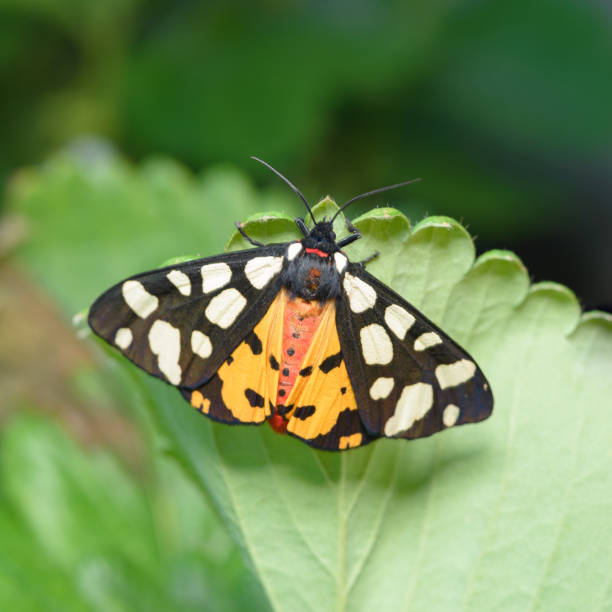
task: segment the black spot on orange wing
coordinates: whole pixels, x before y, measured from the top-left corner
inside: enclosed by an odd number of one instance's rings
[[[284,415],[291,411],[293,408],[293,404],[287,406],[282,404],[278,404],[276,407],[276,412],[280,415]]]
[[[341,387],[340,391],[343,396],[346,392],[347,390],[347,387]]]
[[[264,407],[265,403],[263,396],[258,393],[252,389],[247,388],[244,393],[251,407]]]
[[[227,365],[231,365],[234,360],[234,359],[231,355],[229,355],[226,361]]]
[[[311,375],[312,373],[312,366],[307,366],[299,371],[299,375],[303,377],[306,377]]]
[[[263,349],[261,340],[253,330],[245,337],[244,341],[250,348],[253,354],[253,355],[257,355],[261,354]]]
[[[339,352],[326,358],[319,366],[321,371],[326,374],[333,369],[339,366],[342,361],[342,354],[343,353]]]
[[[307,419],[315,413],[315,405],[309,405],[307,406],[301,406],[296,408],[293,414],[296,418],[303,420]]]
[[[279,364],[274,355],[270,355],[269,359],[270,367],[274,370],[278,371],[279,369]]]

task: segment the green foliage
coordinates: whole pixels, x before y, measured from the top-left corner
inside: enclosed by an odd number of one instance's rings
[[[20,253],[40,282],[69,312],[79,310],[94,299],[105,286],[133,273],[134,269],[151,269],[180,254],[210,254],[222,250],[234,220],[243,219],[260,207],[293,208],[294,204],[273,195],[258,195],[241,174],[227,165],[214,167],[195,178],[180,165],[168,159],[150,159],[136,170],[111,152],[101,150],[89,159],[81,154],[61,153],[50,158],[41,170],[24,170],[14,176],[9,194],[9,203],[18,201],[18,211],[28,216],[30,238]]]
[[[110,454],[98,451],[85,453],[57,427],[42,419],[24,415],[14,420],[3,432],[0,447],[0,532],[3,544],[0,554],[0,605],[7,610],[52,610],[149,611],[217,609],[227,611],[243,609],[247,605],[265,609],[257,588],[247,580],[229,541],[193,486],[176,467],[159,457],[155,460],[160,480],[157,488],[138,485]]]
[[[496,396],[496,410],[488,422],[415,442],[380,441],[366,448],[341,454],[325,454],[276,435],[266,428],[232,428],[201,421],[201,416],[180,410],[181,401],[154,381],[147,381],[152,405],[178,456],[211,496],[258,573],[274,607],[288,610],[296,600],[306,609],[493,609],[557,609],[569,603],[589,609],[612,605],[605,586],[611,575],[599,562],[612,542],[604,492],[612,483],[605,457],[610,444],[609,399],[612,389],[612,318],[595,312],[580,318],[578,303],[570,291],[551,282],[530,286],[525,268],[514,255],[501,251],[487,253],[474,262],[474,247],[465,230],[450,218],[427,218],[410,232],[405,217],[384,208],[355,221],[365,238],[350,253],[353,258],[372,251],[384,239],[385,249],[376,261],[393,288],[411,300],[469,350],[484,367]],[[571,591],[565,587],[568,574],[574,577]],[[301,580],[291,580],[297,569]]]
[[[551,232],[574,218],[566,195],[574,190],[582,211],[592,197],[583,191],[586,181],[597,191],[597,175],[605,176],[611,123],[612,85],[608,75],[612,57],[609,17],[600,2],[521,0],[458,3],[447,0],[400,2],[270,3],[253,5],[245,0],[226,3],[75,2],[71,0],[1,0],[0,5],[0,86],[11,94],[0,98],[4,147],[0,149],[0,180],[22,163],[32,163],[73,138],[93,133],[112,140],[132,156],[162,151],[196,167],[222,158],[247,167],[249,154],[259,154],[282,166],[308,194],[333,187],[338,198],[404,177],[423,176],[428,188],[415,187],[422,211],[450,213],[469,220],[471,227],[493,239]],[[588,158],[588,180],[579,170]],[[359,177],[365,167],[368,181],[360,185]]]
[[[571,151],[594,154],[607,148],[609,136],[612,132],[612,118],[608,110],[612,95],[612,83],[606,77],[612,50],[609,19],[588,10],[582,10],[583,4],[570,2],[556,3],[546,0],[478,3],[469,19],[459,20],[448,47],[461,39],[462,45],[440,76],[438,89],[433,100],[436,108],[467,126],[477,134],[498,138],[513,148],[524,147],[535,153],[559,159]]]
[[[399,211],[381,207],[353,221],[365,237],[346,249],[352,260],[382,251],[368,268],[440,325],[478,360],[490,380],[497,404],[490,420],[413,442],[382,440],[362,449],[336,454],[319,452],[263,427],[229,427],[213,423],[192,411],[175,390],[120,360],[156,420],[166,451],[176,457],[203,495],[211,500],[275,609],[360,610],[605,609],[612,606],[609,564],[603,562],[612,544],[609,399],[612,394],[612,318],[599,312],[582,315],[572,292],[554,283],[530,284],[525,267],[513,253],[492,250],[476,259],[473,242],[463,226],[446,217],[429,217],[412,227]],[[231,211],[235,174],[226,173],[211,198],[196,199],[208,181],[190,178],[174,166],[169,180],[166,162],[137,171],[109,161],[104,172],[61,158],[15,185],[12,207],[27,212],[36,237],[22,252],[23,259],[70,314],[122,276],[155,266],[178,252],[214,253],[234,219],[246,219],[260,203],[255,195]],[[125,497],[124,507],[84,484],[74,502],[80,525],[92,516],[112,541],[114,517],[100,517],[99,503],[110,503],[126,522],[139,521],[134,534],[119,546],[129,568],[148,556],[151,519],[142,518],[143,503],[137,494]],[[244,224],[248,232],[272,242],[296,235],[285,215],[265,213]],[[61,531],[45,545],[67,562],[75,558],[70,549],[73,518],[60,516]],[[13,496],[38,517],[30,494],[13,481]],[[101,546],[105,536],[90,535],[78,544],[91,551]],[[102,466],[99,472],[123,489],[124,480],[113,470]],[[317,206],[317,214],[332,214],[334,203],[328,199]],[[139,573],[122,603],[146,583]],[[161,182],[164,194],[146,203]],[[239,238],[234,234],[229,245],[239,247]],[[198,231],[208,243],[196,244]],[[173,212],[160,205],[175,202]]]

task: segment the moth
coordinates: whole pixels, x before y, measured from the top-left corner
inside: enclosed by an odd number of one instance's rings
[[[304,237],[291,242],[265,245],[248,237],[239,224],[235,225],[254,248],[193,260],[132,276],[104,292],[90,308],[88,322],[93,331],[146,372],[176,387],[191,406],[216,421],[228,424],[270,424],[275,431],[289,434],[318,449],[341,450],[362,446],[380,437],[412,439],[429,436],[446,428],[487,419],[493,409],[493,395],[484,374],[469,354],[407,301],[366,271],[366,262],[351,262],[342,249],[362,236],[348,221],[349,235],[337,240],[332,225],[339,212],[358,199],[412,182],[401,183],[362,194],[342,205],[332,219],[316,221],[307,200],[290,181],[262,160],[255,158],[283,179],[303,201],[315,225],[310,230],[302,217],[294,221]]]

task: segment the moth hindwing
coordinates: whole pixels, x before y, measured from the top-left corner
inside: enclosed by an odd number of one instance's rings
[[[95,333],[119,349],[130,360],[149,373],[173,385],[192,406],[214,420],[232,424],[269,424],[278,432],[291,435],[318,449],[339,450],[361,446],[379,437],[413,438],[424,437],[450,427],[483,420],[491,414],[494,399],[486,378],[469,354],[399,295],[367,272],[362,264],[349,261],[342,248],[361,236],[349,223],[350,235],[337,241],[331,221],[319,221],[310,229],[298,218],[304,238],[286,243],[269,245],[178,264],[128,278],[101,295],[90,308],[89,323]]]

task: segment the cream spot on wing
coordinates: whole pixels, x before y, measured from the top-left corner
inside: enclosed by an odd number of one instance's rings
[[[374,400],[384,399],[388,397],[392,390],[394,386],[394,379],[387,377],[378,377],[371,386],[369,391],[370,397]]]
[[[191,394],[190,402],[193,407],[201,411],[205,414],[208,414],[210,410],[210,399],[203,396],[201,392],[194,390]]]
[[[232,274],[230,267],[226,263],[219,262],[203,265],[201,269],[202,281],[202,289],[204,294],[212,292],[226,285],[230,281]]]
[[[122,286],[122,294],[125,301],[132,311],[138,316],[143,319],[147,318],[151,314],[157,309],[159,302],[157,297],[149,293],[139,281],[133,280],[126,280]]]
[[[232,325],[240,313],[246,305],[247,301],[238,290],[234,288],[230,288],[223,291],[213,298],[212,298],[205,311],[205,315],[209,321],[226,330],[231,324]]]
[[[403,340],[407,332],[414,323],[416,318],[399,305],[394,304],[386,307],[384,318],[387,325],[400,340]]]
[[[359,432],[346,436],[342,436],[340,437],[338,446],[339,450],[342,450],[359,446],[362,442],[363,437],[361,433]]]
[[[443,424],[447,427],[452,427],[456,423],[458,419],[460,414],[460,408],[453,404],[448,404],[445,408],[443,412],[443,418],[442,416]]]
[[[187,296],[191,295],[191,284],[190,280],[188,276],[182,272],[178,270],[171,270],[166,276],[169,281],[175,286],[182,295]]]
[[[369,365],[378,364],[384,365],[390,363],[393,357],[393,349],[391,340],[382,326],[374,323],[364,327],[360,330],[361,347],[365,362]]]
[[[210,340],[208,336],[198,330],[194,330],[191,335],[191,346],[193,353],[198,355],[204,359],[208,358],[212,352],[212,345]]]
[[[368,309],[373,307],[376,301],[376,293],[373,287],[372,287],[360,279],[346,272],[343,281],[343,286],[349,300],[349,305],[351,310],[356,313],[361,313]]]
[[[129,347],[133,340],[133,334],[129,328],[119,328],[116,333],[114,341],[117,346],[124,350]]]
[[[255,257],[247,262],[244,271],[246,276],[250,282],[255,288],[260,289],[267,285],[272,278],[279,273],[282,267],[283,261],[283,257],[264,256],[266,257]]]
[[[469,380],[474,374],[476,370],[476,366],[475,363],[466,359],[463,359],[451,364],[443,364],[436,367],[435,374],[442,389],[459,385]]]
[[[433,389],[431,385],[421,382],[404,387],[396,406],[395,412],[387,421],[385,425],[384,432],[386,436],[393,436],[409,430],[415,422],[423,418],[431,408],[433,404]]]
[[[181,381],[181,368],[178,362],[180,354],[180,330],[174,327],[168,322],[160,320],[156,320],[149,331],[148,338],[151,351],[158,357],[158,368],[172,385],[178,385]]]
[[[290,244],[287,250],[287,258],[290,262],[291,261],[302,251],[302,244],[299,242],[295,242]]]
[[[415,340],[414,345],[414,351],[422,351],[433,346],[443,343],[439,335],[434,332],[427,332],[422,334]]]
[[[339,252],[334,253],[334,258],[337,271],[341,274],[348,264],[348,260],[346,256]]]

